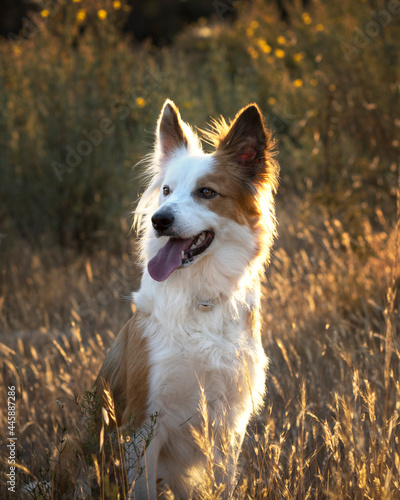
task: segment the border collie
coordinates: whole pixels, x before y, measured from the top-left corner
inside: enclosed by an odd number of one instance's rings
[[[216,149],[211,155],[204,152],[198,137],[182,119],[175,104],[167,99],[162,109],[157,126],[155,149],[148,162],[149,185],[139,201],[135,218],[141,235],[140,250],[143,273],[140,289],[132,295],[137,310],[116,338],[96,380],[100,389],[105,380],[115,401],[121,425],[125,425],[134,414],[137,427],[146,426],[153,414],[157,414],[155,433],[142,458],[143,473],[138,477],[131,470],[132,499],[156,499],[168,490],[178,498],[190,498],[200,491],[209,477],[225,498],[231,498],[236,482],[236,463],[250,416],[260,410],[264,397],[267,359],[262,346],[260,331],[260,285],[276,232],[274,196],[277,187],[278,165],[274,159],[273,144],[257,105],[251,104],[240,110],[233,121],[214,120],[203,136]],[[127,463],[135,458],[127,447]]]

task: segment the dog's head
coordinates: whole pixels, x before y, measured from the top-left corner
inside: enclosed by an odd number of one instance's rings
[[[270,154],[272,146],[270,136],[265,127],[258,106],[252,104],[242,109],[229,126],[223,119],[213,122],[211,130],[204,132],[205,138],[216,147],[214,154],[207,154],[202,151],[199,139],[181,119],[179,112],[173,102],[166,100],[158,122],[155,154],[152,160],[153,180],[139,205],[139,212],[147,205],[147,215],[144,219],[145,237],[148,241],[148,270],[151,277],[158,281],[165,281],[175,270],[193,265],[210,255],[226,261],[227,267],[236,265],[232,261],[241,254],[244,268],[258,255],[267,258],[275,230],[273,202],[273,193],[276,189],[278,169]]]

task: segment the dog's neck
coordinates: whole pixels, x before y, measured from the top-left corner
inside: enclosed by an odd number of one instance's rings
[[[162,282],[156,282],[149,276],[148,271],[144,270],[140,289],[132,295],[137,309],[158,319],[162,316],[178,310],[180,319],[185,320],[194,316],[205,319],[214,314],[223,311],[231,315],[236,315],[239,309],[252,310],[257,307],[260,290],[259,279],[251,279],[249,268],[240,276],[235,278],[223,276],[213,276],[198,267],[194,266],[176,271],[166,280]],[[171,315],[175,318],[176,314]]]

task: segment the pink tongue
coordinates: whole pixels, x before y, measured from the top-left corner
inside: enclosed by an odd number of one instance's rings
[[[181,254],[182,250],[186,250],[190,245],[193,239],[176,239],[170,238],[168,241],[148,263],[148,272],[153,279],[160,282],[169,277],[172,272],[181,266],[182,262]]]

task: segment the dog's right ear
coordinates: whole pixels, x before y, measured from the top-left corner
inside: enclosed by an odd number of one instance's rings
[[[168,98],[165,102],[159,117],[157,128],[157,135],[156,142],[157,148],[160,152],[162,158],[167,159],[172,157],[176,149],[188,146],[188,140],[185,134],[182,121],[177,106],[170,100]]]

